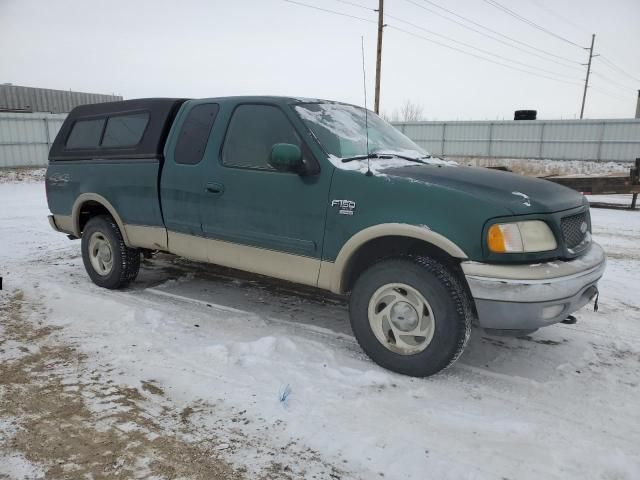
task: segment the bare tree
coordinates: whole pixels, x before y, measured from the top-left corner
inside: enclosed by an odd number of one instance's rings
[[[419,121],[423,119],[423,114],[424,110],[422,106],[416,103],[411,102],[410,100],[406,100],[401,107],[399,116],[401,121],[409,122],[410,121]]]
[[[399,109],[394,109],[392,113],[385,111],[381,114],[382,118],[389,122],[404,122],[419,121],[424,119],[424,110],[422,106],[409,100],[406,100]]]

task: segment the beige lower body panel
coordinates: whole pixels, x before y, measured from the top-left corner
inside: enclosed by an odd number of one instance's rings
[[[163,227],[146,226],[126,224],[124,226],[129,243],[131,247],[145,248],[155,250],[167,250],[167,230]]]
[[[336,280],[338,278],[335,274],[335,266],[334,262],[322,261],[320,265],[320,271],[318,277],[318,287],[338,294],[342,293],[338,284]]]
[[[206,262],[281,279],[311,286],[318,286],[318,279],[321,261],[317,259],[244,245],[168,231],[168,251],[172,253],[189,259]]]
[[[162,227],[125,224],[124,228],[131,247],[163,250],[188,259],[210,263],[302,284],[335,291],[333,262],[322,262],[318,259],[223,241],[169,231]],[[54,215],[53,219],[58,230],[73,235],[74,229],[72,216]]]
[[[53,220],[58,231],[72,235],[74,234],[74,225],[72,216],[68,215],[53,215]]]

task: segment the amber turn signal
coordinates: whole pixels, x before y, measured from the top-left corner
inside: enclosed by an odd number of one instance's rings
[[[505,238],[499,224],[494,224],[489,228],[488,235],[488,244],[489,250],[495,253],[502,253],[506,252]]]

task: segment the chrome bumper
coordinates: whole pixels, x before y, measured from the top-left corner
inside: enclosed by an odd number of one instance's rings
[[[586,304],[597,294],[597,283],[604,273],[606,258],[604,251],[598,244],[593,243],[585,255],[570,261],[558,261],[539,264],[517,265],[495,265],[472,262],[463,262],[462,267],[476,305],[480,327],[495,329],[514,330],[535,329],[561,321]]]

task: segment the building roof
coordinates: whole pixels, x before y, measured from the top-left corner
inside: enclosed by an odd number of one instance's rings
[[[123,100],[122,96],[60,90],[30,87],[7,84],[0,84],[0,111],[67,113],[77,106],[85,104],[89,104],[118,101]]]

